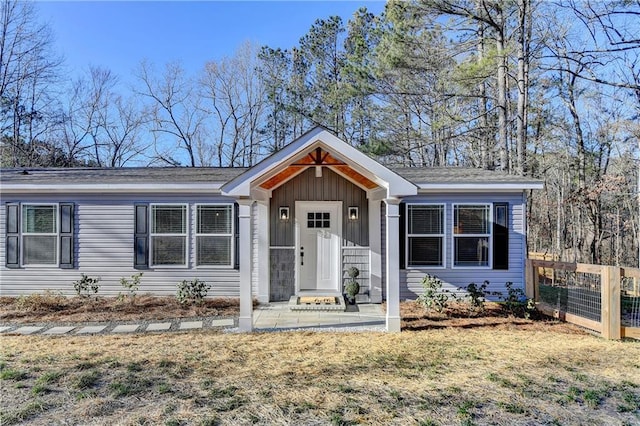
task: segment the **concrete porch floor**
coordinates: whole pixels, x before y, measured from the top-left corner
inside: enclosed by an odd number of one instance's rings
[[[255,331],[292,330],[302,330],[306,329],[324,331],[385,331],[385,322],[386,314],[379,304],[358,304],[344,312],[316,311],[290,311],[288,302],[274,302],[255,307],[253,313],[253,323]]]

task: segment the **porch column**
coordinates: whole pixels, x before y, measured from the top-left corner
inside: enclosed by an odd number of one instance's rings
[[[368,199],[369,223],[369,230],[370,262],[370,303],[382,303],[382,284],[381,231],[381,199]]]
[[[257,276],[257,298],[260,303],[269,303],[270,279],[270,269],[269,259],[270,255],[269,232],[270,228],[269,223],[269,200],[266,201],[258,201],[256,206],[257,218],[257,237],[258,241],[257,252],[258,271]]]
[[[399,242],[399,206],[400,200],[393,198],[385,199],[386,207],[386,264],[387,268],[386,279],[386,293],[387,301],[386,328],[388,332],[400,332],[401,326],[399,300],[399,255],[400,251]]]
[[[252,321],[253,306],[252,287],[252,267],[251,226],[251,210],[252,200],[244,199],[237,200],[239,207],[239,249],[240,257],[239,261],[240,275],[239,277],[240,281],[240,304],[239,327],[240,331],[252,331],[253,326]]]

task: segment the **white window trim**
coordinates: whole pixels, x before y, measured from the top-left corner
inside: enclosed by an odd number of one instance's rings
[[[195,269],[232,269],[235,264],[235,207],[233,203],[195,203],[194,213],[195,217],[193,222],[194,226],[195,247],[194,260]],[[231,242],[230,247],[231,252],[230,255],[230,264],[226,265],[199,265],[197,257],[198,247],[198,236],[220,236],[229,237]],[[200,206],[209,207],[230,207],[231,232],[228,234],[222,234],[200,233],[198,231],[198,210]]]
[[[189,214],[189,204],[185,203],[150,203],[149,206],[148,228],[149,234],[149,268],[165,269],[178,268],[182,269],[189,267],[189,231],[190,227]],[[185,238],[185,251],[184,256],[185,260],[185,264],[163,265],[157,265],[153,263],[153,249],[154,237],[160,237],[163,236],[181,236]],[[185,208],[184,218],[185,222],[184,226],[185,232],[180,234],[174,233],[156,233],[152,232],[154,227],[153,211],[155,206],[180,206]]]
[[[442,269],[446,269],[447,262],[446,249],[446,231],[447,209],[447,205],[444,203],[421,203],[418,202],[414,203],[407,203],[405,212],[405,267],[407,270],[412,269],[421,270]],[[442,234],[409,234],[409,206],[437,206],[442,207]],[[410,265],[409,246],[409,237],[423,237],[425,236],[434,237],[441,237],[442,265],[438,266],[416,265]]]
[[[493,203],[477,203],[470,202],[466,203],[452,203],[451,230],[451,258],[452,260],[451,269],[484,269],[489,270],[493,269],[493,234],[492,230],[493,226]],[[455,234],[455,214],[457,206],[484,206],[488,207],[488,234]],[[455,252],[455,238],[466,238],[470,238],[477,237],[481,238],[488,237],[488,265],[462,266],[456,266],[455,261],[456,261]]]
[[[20,240],[20,266],[28,268],[58,268],[60,264],[60,223],[59,203],[44,202],[40,203],[36,202],[31,202],[27,203],[20,203],[19,211],[20,217],[20,226],[19,230]],[[25,246],[24,239],[25,236],[56,236],[56,258],[54,263],[48,264],[24,264],[24,250]],[[24,217],[23,213],[26,206],[51,206],[55,207],[55,213],[56,233],[31,233],[24,232]]]

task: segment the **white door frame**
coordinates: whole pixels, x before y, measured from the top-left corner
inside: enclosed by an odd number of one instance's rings
[[[337,209],[338,213],[335,218],[337,239],[336,256],[335,285],[335,292],[341,293],[342,263],[342,217],[343,213],[342,206],[342,201],[295,201],[295,290],[296,294],[300,294],[300,230],[300,220],[307,220],[299,215],[302,209],[320,209],[325,208],[329,205]]]

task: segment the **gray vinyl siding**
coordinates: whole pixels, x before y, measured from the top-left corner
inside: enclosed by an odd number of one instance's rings
[[[323,176],[319,178],[315,177],[315,168],[309,168],[273,191],[270,203],[270,246],[289,247],[294,246],[295,232],[295,201],[342,201],[343,215],[343,246],[353,246],[368,247],[368,201],[364,190],[327,168],[323,168]],[[278,216],[278,209],[283,206],[287,206],[290,210],[290,221],[281,221]],[[351,205],[359,208],[359,218],[356,222],[348,220],[348,209]]]
[[[524,289],[524,260],[526,256],[525,233],[525,197],[523,193],[506,193],[502,194],[442,194],[420,195],[403,199],[404,203],[427,203],[444,204],[446,209],[445,222],[445,268],[405,268],[400,270],[400,300],[415,300],[422,292],[421,282],[426,274],[434,275],[441,279],[449,290],[460,293],[459,288],[464,287],[473,282],[480,284],[487,280],[489,284],[488,290],[494,292],[505,292],[505,282],[514,282],[514,287]],[[495,270],[491,268],[453,268],[452,237],[453,205],[463,203],[500,203],[509,202],[509,268],[505,270]],[[382,210],[382,224],[383,252],[384,247],[386,217],[383,203]],[[383,276],[386,268],[383,263]],[[383,284],[383,294],[386,286]],[[383,262],[385,258],[383,253]]]
[[[79,279],[82,273],[92,277],[101,277],[99,295],[114,296],[123,290],[120,284],[120,278],[143,272],[139,293],[152,293],[158,295],[175,295],[177,282],[198,278],[212,285],[209,296],[239,297],[239,272],[231,267],[195,267],[195,205],[202,203],[234,203],[231,199],[198,195],[168,195],[156,196],[127,194],[122,196],[112,195],[55,195],[5,197],[0,211],[0,227],[2,234],[0,241],[0,253],[2,277],[0,291],[1,295],[16,295],[42,292],[46,290],[58,291],[69,296],[74,293],[73,282]],[[71,269],[60,269],[56,267],[24,267],[17,269],[8,269],[5,265],[5,203],[11,201],[23,203],[34,202],[50,203],[59,202],[75,202],[75,267]],[[152,268],[140,271],[133,268],[134,203],[172,203],[188,205],[188,267]]]

